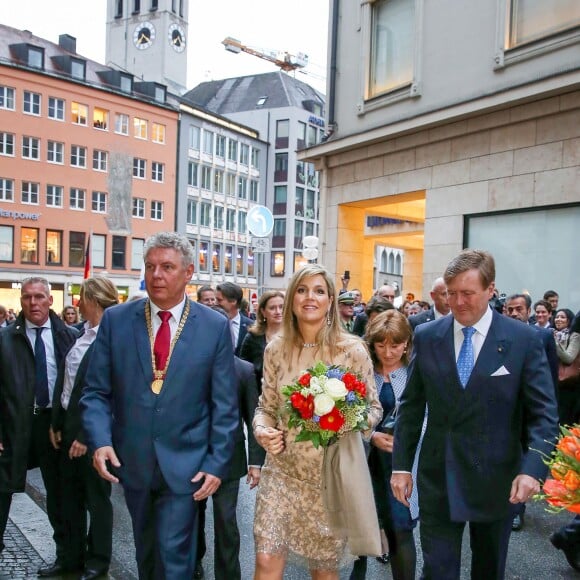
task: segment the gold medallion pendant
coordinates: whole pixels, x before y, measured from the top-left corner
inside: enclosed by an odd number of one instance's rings
[[[152,390],[155,394],[159,394],[163,386],[163,379],[156,379],[152,382],[151,387]]]

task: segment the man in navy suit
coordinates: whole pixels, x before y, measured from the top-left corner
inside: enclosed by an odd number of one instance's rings
[[[235,355],[239,356],[242,344],[249,326],[253,325],[254,321],[241,313],[240,310],[243,294],[242,288],[236,284],[231,282],[226,282],[219,284],[216,288],[216,296],[217,304],[227,312],[230,325],[232,341],[234,348]]]
[[[105,480],[122,483],[133,526],[139,575],[141,580],[190,579],[194,570],[197,539],[198,502],[214,494],[229,468],[239,423],[238,398],[230,330],[223,316],[186,298],[185,288],[193,273],[193,250],[187,238],[178,234],[161,232],[148,239],[144,247],[145,283],[149,298],[131,302],[106,310],[101,322],[87,374],[81,405],[82,417],[89,447],[94,450],[93,465]]]
[[[398,500],[407,505],[412,488],[411,470],[427,405],[429,414],[419,460],[418,485],[421,516],[421,541],[424,559],[423,577],[427,580],[458,580],[460,576],[461,543],[465,524],[469,522],[472,554],[471,579],[500,580],[504,578],[513,504],[527,501],[540,490],[539,480],[547,473],[539,450],[549,454],[557,429],[557,410],[551,375],[544,350],[537,331],[492,311],[488,304],[495,287],[495,267],[493,257],[485,251],[464,250],[448,264],[444,276],[452,315],[418,327],[414,339],[414,351],[398,415],[394,442],[392,488]]]

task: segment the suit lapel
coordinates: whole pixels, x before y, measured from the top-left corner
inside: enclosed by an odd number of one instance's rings
[[[134,335],[138,356],[146,382],[151,383],[153,379],[151,345],[145,319],[145,307],[148,301],[143,299],[142,303],[135,312],[135,316],[133,322],[133,327]]]

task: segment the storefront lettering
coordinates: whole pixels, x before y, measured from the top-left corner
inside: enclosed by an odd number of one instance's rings
[[[32,220],[36,221],[41,217],[41,213],[20,212],[16,211],[0,209],[0,217],[12,218],[15,220],[21,219],[28,220]]]

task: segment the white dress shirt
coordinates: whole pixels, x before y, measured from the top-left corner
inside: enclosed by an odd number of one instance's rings
[[[474,365],[476,362],[492,322],[493,316],[491,308],[488,307],[482,317],[474,324],[471,326],[477,331],[473,334],[472,339],[474,354]],[[462,330],[465,326],[454,320],[454,338],[455,358],[457,362],[464,338]]]
[[[51,326],[50,316],[41,327],[45,328],[41,335],[45,347],[47,364],[47,371],[49,394],[49,403],[47,407],[48,408],[52,406],[52,400],[54,392],[54,388],[57,376],[57,366]],[[25,318],[26,333],[34,353],[35,344],[37,335],[35,329],[40,327],[33,324]]]
[[[167,311],[171,313],[171,317],[169,319],[169,324],[171,336],[171,340],[173,340],[178,328],[185,305],[186,297],[184,294],[184,297],[180,303]],[[164,311],[150,300],[151,310],[151,317],[153,337],[155,337],[162,323],[161,319],[158,315],[159,311]]]
[[[232,336],[232,340],[234,349],[235,349],[238,343],[240,328],[241,317],[239,312],[239,310],[234,318],[230,319],[230,327]]]

